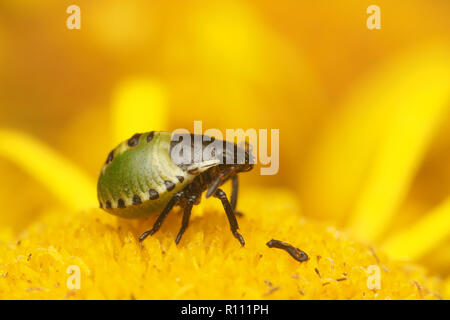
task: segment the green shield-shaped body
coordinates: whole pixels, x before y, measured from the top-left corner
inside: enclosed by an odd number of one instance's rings
[[[170,155],[171,137],[171,132],[147,132],[149,133],[137,134],[120,144],[110,153],[106,162],[101,171],[98,182],[98,198],[101,208],[112,214],[126,218],[138,218],[160,213],[174,194],[193,181],[195,175],[189,173],[173,162]]]

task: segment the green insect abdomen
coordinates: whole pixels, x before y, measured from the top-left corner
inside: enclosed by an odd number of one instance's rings
[[[182,189],[193,180],[194,176],[187,173],[175,164],[170,157],[170,148],[171,132],[150,132],[135,135],[128,140],[121,143],[110,153],[106,162],[102,169],[98,182],[98,196],[100,207],[113,214],[126,218],[137,218],[160,212],[174,194]]]

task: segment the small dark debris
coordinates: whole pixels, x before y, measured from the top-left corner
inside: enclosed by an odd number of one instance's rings
[[[284,250],[290,254],[294,259],[300,262],[303,262],[308,260],[309,258],[307,254],[301,250],[284,241],[276,240],[273,239],[266,243],[266,245],[270,248],[276,248]]]
[[[31,261],[30,260],[32,256],[32,253],[30,253],[27,258],[27,261]]]
[[[298,287],[298,291],[301,295],[305,295],[304,291],[303,291],[299,288]]]
[[[274,286],[272,284],[269,280],[264,280],[265,284],[269,286],[270,287]]]
[[[71,290],[67,292],[64,298],[66,298],[66,299],[72,296],[75,296],[76,294],[76,290]]]
[[[269,286],[270,289],[264,293],[264,295],[268,295],[281,288],[279,287],[281,286],[277,286],[273,287],[273,284],[268,280],[264,280],[265,284],[268,286]]]
[[[269,290],[264,293],[264,295],[269,295],[276,291],[280,289],[280,286],[274,286],[276,287],[271,287]]]
[[[415,280],[413,282],[414,284],[417,288],[419,292],[421,298],[422,296],[423,298],[423,294],[421,285]]]
[[[376,254],[376,253],[373,247],[369,247],[372,254],[375,259],[376,263],[379,264],[380,262],[380,261],[377,255]]]
[[[321,285],[324,286],[328,285],[331,283],[329,282],[325,282]]]
[[[41,287],[30,287],[26,289],[26,292],[35,291],[42,291],[45,289]]]
[[[338,280],[338,282],[347,280],[347,278],[345,277],[341,278],[336,279],[337,282]]]
[[[316,268],[314,269],[316,273],[319,277],[321,279],[322,278],[320,273],[318,269]]]

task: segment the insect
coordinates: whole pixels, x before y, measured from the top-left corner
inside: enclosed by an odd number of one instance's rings
[[[300,262],[303,262],[309,259],[308,255],[303,251],[297,248],[286,242],[273,239],[266,243],[266,245],[270,248],[276,248],[284,250],[290,254],[294,259]]]
[[[199,204],[203,192],[207,190],[206,197],[213,196],[221,200],[224,209],[227,216],[232,234],[244,246],[245,242],[242,236],[237,232],[239,228],[235,211],[237,202],[238,184],[238,174],[253,169],[253,159],[248,143],[244,149],[235,144],[201,135],[185,134],[180,134],[176,136],[169,132],[152,131],[145,133],[138,133],[120,144],[110,152],[99,176],[97,190],[100,207],[109,213],[125,218],[143,218],[153,214],[159,215],[152,228],[141,235],[139,240],[143,241],[147,236],[156,233],[173,207],[177,205],[183,209],[183,214],[181,227],[175,241],[178,244],[189,223],[192,207]],[[230,201],[220,186],[228,180],[232,180],[232,191]],[[221,148],[210,148],[212,143]],[[194,142],[200,140],[200,147]],[[243,155],[240,162],[237,155]]]

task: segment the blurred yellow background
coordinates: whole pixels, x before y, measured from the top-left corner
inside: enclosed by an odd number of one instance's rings
[[[134,131],[193,129],[193,120],[203,120],[203,128],[280,128],[280,170],[276,176],[259,176],[259,170],[243,176],[242,186],[253,184],[282,187],[295,191],[303,205],[303,215],[343,228],[363,240],[382,246],[395,257],[414,259],[437,275],[450,275],[450,107],[450,1],[331,1],[327,2],[295,1],[111,1],[55,1],[5,1],[0,4],[0,227],[16,235],[49,208],[66,205],[54,194],[58,184],[49,187],[33,165],[40,162],[51,172],[53,166],[48,152],[68,160],[74,173],[94,182],[109,151]],[[381,31],[366,28],[367,7],[372,4],[381,7]],[[81,30],[68,30],[66,8],[73,3],[81,8]],[[29,148],[19,147],[24,143],[11,132],[33,137]],[[49,152],[31,151],[38,142]],[[75,181],[63,181],[73,193]],[[73,194],[75,202],[81,195]]]

